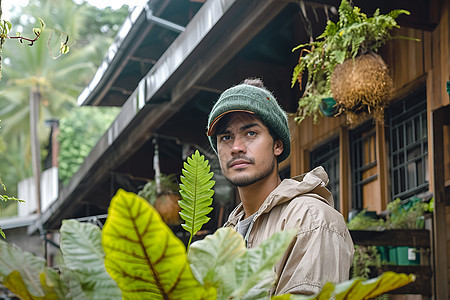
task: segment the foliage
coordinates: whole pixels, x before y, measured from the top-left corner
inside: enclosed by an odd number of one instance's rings
[[[258,248],[250,249],[246,249],[242,238],[233,228],[220,228],[215,234],[193,244],[188,255],[192,270],[197,280],[206,286],[214,286],[217,290],[217,299],[263,299],[267,297],[267,293],[276,281],[276,275],[272,269],[274,264],[279,261],[294,237],[296,231],[284,231],[275,233],[270,239],[264,241]]]
[[[108,212],[108,217],[100,237],[100,229],[94,225],[79,222],[72,220],[64,221],[61,230],[61,248],[64,260],[58,271],[45,266],[44,260],[22,251],[16,247],[0,241],[0,282],[23,299],[139,299],[143,298],[164,299],[267,299],[269,289],[277,279],[272,266],[280,259],[295,236],[295,231],[278,232],[262,243],[259,247],[247,250],[241,235],[231,228],[219,228],[214,234],[192,244],[187,255],[183,244],[166,225],[156,211],[146,200],[135,194],[119,190],[112,200]],[[375,296],[413,281],[413,275],[386,273],[380,277],[367,281],[356,279],[336,285],[329,283],[325,285],[321,293],[311,297],[323,299],[334,296],[338,299],[345,299],[349,294],[363,300],[365,296]],[[206,172],[185,172],[186,181],[195,178],[200,173],[209,178],[209,167],[201,163]],[[273,299],[312,299],[301,296],[281,295]],[[197,160],[204,162],[197,152],[190,164]],[[109,276],[113,278],[117,285],[113,282]]]
[[[1,195],[0,193],[0,201],[8,202],[9,201],[15,201],[24,202],[24,201],[17,198],[8,196],[6,195]],[[6,187],[0,177],[0,182],[1,188],[5,191],[6,191]],[[4,238],[6,237],[4,232],[2,230],[0,226],[0,235]],[[0,213],[1,211],[1,206],[0,208]]]
[[[205,160],[204,156],[200,154],[197,149],[194,154],[187,158],[187,162],[184,162],[184,167],[182,171],[183,175],[180,179],[182,183],[180,185],[180,193],[183,199],[178,202],[181,208],[180,216],[186,222],[181,226],[190,233],[190,238],[188,244],[188,249],[194,235],[200,230],[202,226],[211,219],[206,215],[212,210],[211,204],[214,191],[212,188],[216,182],[210,179],[213,177],[213,172],[210,172],[209,160]]]
[[[374,218],[370,216],[366,215],[367,211],[368,210],[364,209],[360,212],[353,218],[348,222],[347,226],[349,230],[381,230],[385,228],[385,222],[383,219],[379,218]]]
[[[41,28],[33,28],[33,32],[35,36],[33,39],[24,37],[19,33],[18,32],[16,36],[8,36],[9,32],[12,28],[12,24],[8,21],[4,20],[1,20],[0,27],[0,44],[4,43],[5,39],[18,39],[22,44],[25,40],[27,42],[29,46],[32,46],[37,40],[41,35],[45,27],[45,22],[41,19],[39,19],[40,27]]]
[[[164,174],[159,174],[159,181],[155,174],[155,179],[148,181],[137,194],[147,200],[158,212],[165,223],[170,226],[176,226],[182,223],[180,215],[181,208],[178,203],[181,198],[179,192],[179,188],[175,174],[166,175]]]
[[[330,86],[331,75],[336,65],[343,63],[345,59],[353,58],[359,54],[363,54],[369,51],[375,51],[392,38],[390,31],[394,28],[399,27],[395,19],[402,14],[410,14],[405,10],[396,10],[392,11],[386,15],[380,14],[379,8],[375,11],[372,17],[367,17],[358,7],[354,7],[346,0],[342,0],[339,9],[339,21],[335,23],[329,20],[323,33],[317,37],[316,41],[295,47],[292,51],[301,49],[299,61],[294,69],[291,84],[292,88],[298,81],[302,87],[302,76],[305,71],[307,74],[307,81],[302,98],[299,101],[299,106],[295,120],[299,123],[304,120],[307,116],[314,116],[314,122],[317,122],[317,117],[320,112],[318,105],[323,98],[330,97],[331,93]]]
[[[415,275],[398,274],[390,271],[384,273],[377,277],[369,280],[364,280],[361,278],[355,278],[335,285],[331,283],[326,284],[319,293],[311,296],[291,295],[284,295],[273,297],[272,300],[311,300],[334,299],[338,300],[349,299],[359,299],[363,300],[368,299],[373,299],[377,296],[405,285],[415,280]]]
[[[134,194],[120,190],[111,202],[108,218],[102,233],[102,242],[106,253],[105,264],[108,271],[118,283],[124,298],[181,299],[196,299],[266,299],[268,289],[276,280],[271,266],[280,259],[295,234],[294,232],[279,232],[263,243],[260,247],[246,250],[241,235],[229,228],[222,228],[204,239],[193,243],[186,257],[183,244],[173,234],[150,205],[145,200]],[[364,299],[363,295],[375,296],[404,285],[414,280],[413,275],[397,274],[389,272],[369,281],[356,279],[337,285],[327,284],[322,293],[341,295],[340,299],[347,299],[343,296],[347,293],[363,296],[349,299]],[[286,295],[272,299],[310,299]]]
[[[367,279],[370,277],[371,267],[374,267],[381,271],[382,263],[381,256],[376,247],[377,246],[361,246],[355,245],[355,251],[353,260],[352,265],[352,278],[359,277]]]
[[[387,210],[391,213],[387,216],[386,223],[386,228],[393,229],[424,229],[424,221],[423,219],[425,211],[426,213],[429,209],[429,205],[418,198],[409,199],[411,206],[408,207],[398,198],[388,203]]]
[[[424,203],[421,199],[413,197],[413,198],[403,201],[398,198],[388,203],[387,208],[388,213],[385,220],[381,218],[373,218],[365,214],[368,212],[365,209],[358,213],[354,218],[349,221],[347,225],[350,230],[374,230],[397,229],[424,229],[424,214],[430,210],[430,206],[428,203]]]
[[[142,197],[148,201],[154,207],[158,196],[161,194],[172,193],[178,193],[179,186],[176,181],[176,178],[174,174],[167,175],[162,173],[160,176],[160,187],[161,191],[158,195],[156,184],[156,180],[151,180],[144,185],[142,189],[137,194]]]
[[[108,217],[102,232],[102,243],[105,250],[105,264],[106,268],[123,292],[123,297],[128,299],[141,298],[188,299],[186,298],[202,299],[207,291],[195,280],[190,269],[183,244],[163,222],[156,210],[140,197],[134,194],[119,190],[111,202],[108,212]]]
[[[48,140],[49,128],[44,125],[44,121],[50,119],[60,119],[68,115],[76,106],[76,99],[93,75],[103,59],[106,50],[128,13],[128,8],[124,6],[120,10],[100,9],[84,3],[75,3],[71,0],[33,0],[24,7],[18,6],[11,16],[12,32],[20,31],[26,33],[31,32],[39,21],[35,16],[45,20],[46,26],[40,37],[32,47],[16,43],[7,42],[3,50],[3,78],[0,82],[0,118],[3,124],[2,133],[7,149],[0,154],[0,168],[3,174],[2,179],[11,194],[17,194],[17,182],[32,176],[31,163],[29,111],[29,102],[30,88],[38,84],[41,97],[39,111],[38,135],[41,146],[41,153],[45,155]],[[60,43],[65,41],[69,34],[70,53],[57,59],[51,58],[57,55]],[[54,53],[49,55],[47,43],[52,35],[50,42]]]
[[[0,194],[0,201],[6,202],[10,201],[14,201],[25,202],[22,200],[18,199],[18,198],[5,195]],[[2,190],[6,192],[6,187],[1,178],[0,176],[0,187],[1,185],[0,191]],[[0,227],[0,235],[4,238],[5,238],[5,234]],[[4,139],[0,139],[0,147],[3,140]],[[0,207],[0,213],[3,211],[1,211],[2,209],[0,205]]]
[[[104,255],[103,250],[100,246],[100,229],[93,224],[81,223],[72,220],[64,222],[61,228],[61,248],[63,249],[65,265],[59,266],[59,270],[46,266],[45,260],[27,252],[23,251],[16,247],[0,240],[0,282],[22,299],[120,299],[120,292],[116,284],[106,272],[103,259]]]
[[[75,220],[64,220],[60,229],[61,237],[61,251],[63,255],[64,263],[60,268],[63,273],[63,279],[67,286],[70,293],[66,296],[67,298],[82,299],[99,299],[99,294],[104,299],[120,299],[121,293],[116,283],[106,271],[104,260],[105,254],[101,245],[101,231],[99,227],[88,223],[81,223]]]
[[[59,160],[59,179],[66,185],[69,180],[78,170],[80,166],[101,137],[105,132],[115,118],[118,112],[118,108],[83,107],[81,107],[72,111],[70,115],[60,121],[60,133],[58,137],[60,145],[58,160]]]
[[[9,36],[9,33],[12,27],[12,23],[6,20],[0,20],[0,80],[2,76],[1,65],[1,60],[2,48],[4,43],[6,39],[18,39],[22,44],[25,40],[27,42],[29,46],[32,46],[36,40],[40,37],[45,26],[44,20],[40,19],[39,20],[40,24],[40,28],[33,28],[33,32],[35,36],[33,39],[24,37],[19,33],[18,32],[16,36]],[[1,18],[1,13],[0,16]]]
[[[303,96],[299,99],[298,104],[298,113],[294,120],[298,123],[300,123],[308,116],[313,116],[313,122],[316,123],[319,115],[323,115],[320,109],[320,106],[324,98],[331,97],[331,94],[325,85],[326,81],[321,79],[316,82],[308,82],[305,88]],[[317,73],[317,78],[325,76],[325,74],[321,73]]]

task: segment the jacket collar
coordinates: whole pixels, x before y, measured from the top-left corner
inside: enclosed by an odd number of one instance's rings
[[[331,192],[325,187],[329,181],[328,176],[322,166],[319,166],[309,172],[292,178],[283,180],[278,187],[271,192],[262,204],[255,215],[254,220],[260,215],[269,212],[273,207],[289,201],[296,197],[307,193],[308,195],[326,203],[331,206],[333,206],[333,200]],[[224,226],[235,226],[245,213],[241,202],[231,213],[227,221]]]

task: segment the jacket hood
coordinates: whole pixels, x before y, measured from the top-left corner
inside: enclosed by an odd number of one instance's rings
[[[326,187],[329,181],[328,176],[323,167],[319,166],[307,173],[294,177],[291,179],[284,179],[277,188],[272,191],[263,203],[255,215],[255,218],[262,214],[268,212],[274,207],[289,201],[296,197],[303,195],[315,198],[319,201],[321,201],[333,207],[333,198],[331,192]],[[226,226],[234,226],[242,216],[244,212],[241,202],[233,211],[225,225]]]

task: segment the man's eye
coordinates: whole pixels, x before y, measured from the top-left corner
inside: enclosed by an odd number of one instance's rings
[[[220,137],[220,140],[225,141],[227,141],[231,139],[231,136],[229,135],[224,135]]]
[[[255,136],[256,134],[256,132],[254,131],[250,131],[246,134],[249,136]]]

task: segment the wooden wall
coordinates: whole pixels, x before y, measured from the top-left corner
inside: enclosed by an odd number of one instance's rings
[[[438,24],[435,28],[426,30],[402,27],[394,33],[405,36],[420,39],[420,41],[412,41],[401,39],[392,40],[381,49],[380,53],[390,68],[394,83],[393,102],[398,101],[419,88],[426,87],[427,93],[427,105],[429,150],[430,156],[432,152],[432,133],[431,119],[432,111],[440,107],[449,105],[450,101],[446,88],[446,84],[450,79],[450,1],[431,1],[434,6],[430,14],[438,20]],[[349,183],[351,172],[349,154],[348,132],[351,128],[346,122],[345,116],[334,118],[319,118],[318,124],[314,124],[312,118],[307,118],[299,126],[291,116],[290,121],[292,140],[292,153],[290,158],[291,174],[293,176],[309,171],[309,152],[336,136],[340,137],[340,185],[341,213],[346,217],[351,206],[350,201],[351,196]],[[374,205],[377,211],[384,209],[388,200],[389,190],[388,157],[386,151],[386,143],[382,125],[377,124],[377,171],[379,175],[377,181],[373,186],[378,190]],[[450,267],[444,275],[438,264],[450,262],[450,209],[447,205],[445,210],[447,223],[440,230],[444,231],[447,242],[446,253],[433,253],[437,258],[435,274],[437,279],[435,288],[438,298],[447,295],[450,288]],[[444,128],[444,161],[435,163],[443,163],[445,172],[445,184],[450,185],[450,129]],[[433,181],[434,159],[429,157],[430,189],[433,193]],[[446,279],[447,284],[443,288],[442,278]],[[353,127],[359,125],[353,123]]]

